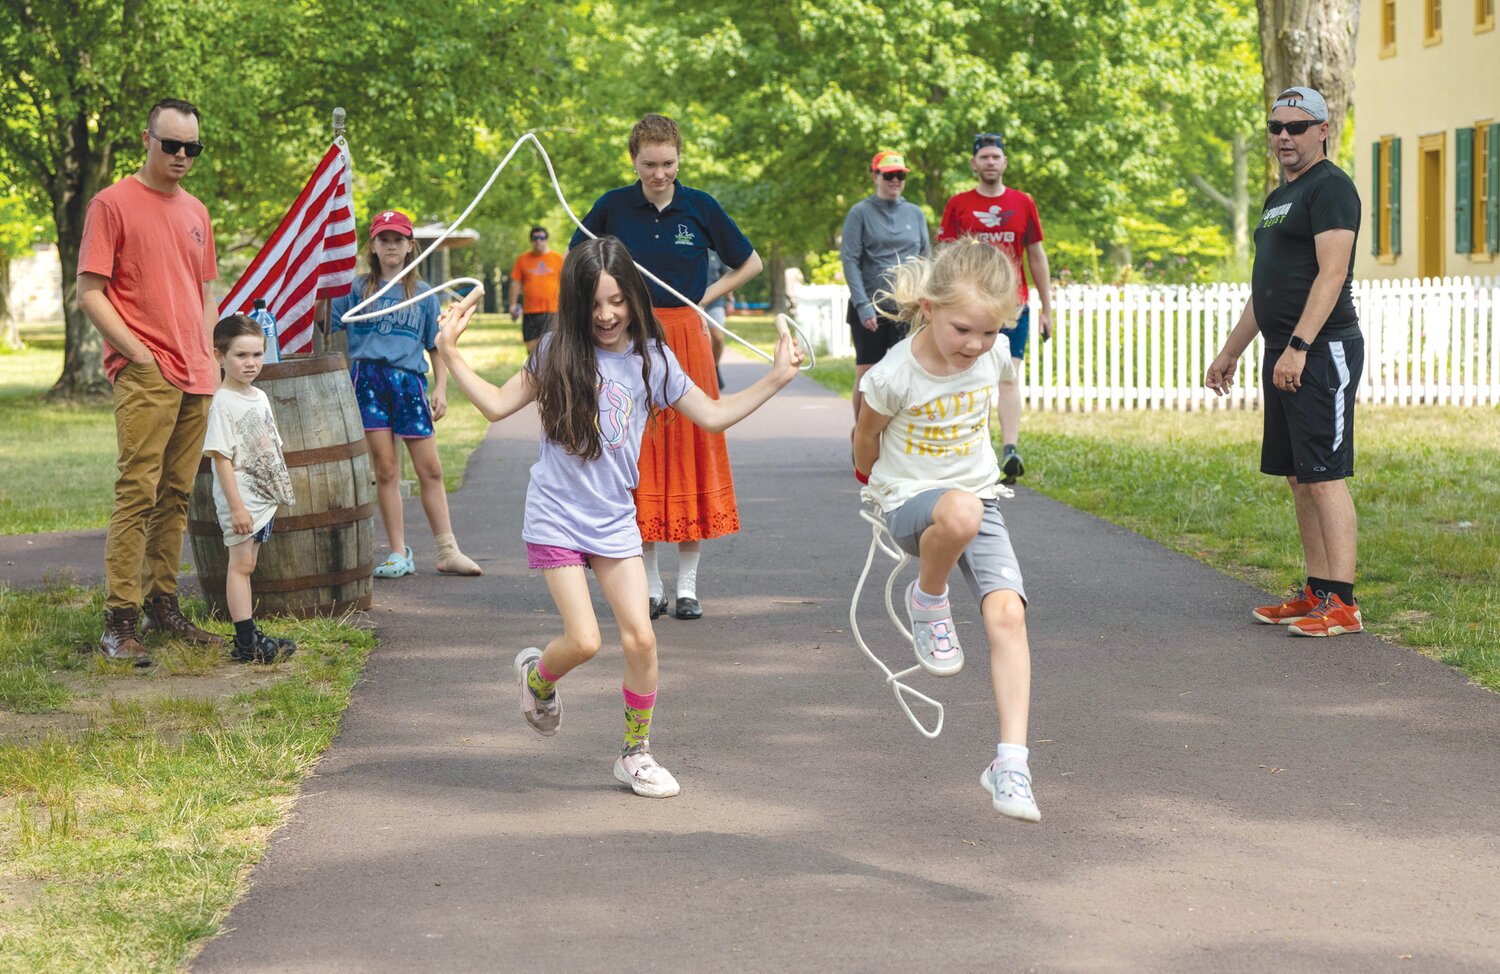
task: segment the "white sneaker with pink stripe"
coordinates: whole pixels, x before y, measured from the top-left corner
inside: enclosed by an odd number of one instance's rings
[[[940,608],[923,608],[916,602],[917,582],[913,581],[906,591],[905,604],[911,628],[917,661],[930,674],[941,677],[952,676],[960,672],[964,662],[962,650],[957,637],[950,604],[946,601]]]

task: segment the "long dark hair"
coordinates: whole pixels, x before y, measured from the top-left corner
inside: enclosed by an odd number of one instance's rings
[[[598,373],[593,318],[595,294],[602,272],[614,278],[623,292],[630,319],[626,329],[642,361],[642,377],[647,389],[652,389],[652,361],[665,343],[663,329],[652,310],[649,292],[626,247],[612,235],[585,242],[569,250],[561,271],[557,322],[546,343],[546,355],[533,354],[525,366],[538,388],[536,400],[545,436],[583,460],[596,460],[602,453],[598,424]],[[649,395],[651,415],[658,412]]]

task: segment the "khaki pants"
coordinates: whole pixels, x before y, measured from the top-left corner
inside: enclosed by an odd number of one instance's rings
[[[130,363],[115,377],[114,406],[119,456],[114,505],[105,548],[108,609],[140,608],[144,597],[175,594],[191,488],[201,460],[211,396],[184,393],[165,379],[156,363]]]

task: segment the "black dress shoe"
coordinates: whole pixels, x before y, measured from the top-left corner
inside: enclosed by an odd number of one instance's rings
[[[651,597],[649,600],[649,614],[651,620],[655,620],[662,616],[666,611],[666,604],[664,600]]]
[[[678,597],[675,601],[673,612],[674,617],[680,620],[696,620],[701,618],[703,614],[702,608],[696,598],[690,598]]]

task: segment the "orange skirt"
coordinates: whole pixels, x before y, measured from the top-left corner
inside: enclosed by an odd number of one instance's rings
[[[739,521],[725,436],[706,432],[673,409],[663,410],[646,428],[640,454],[639,483],[636,492],[637,518],[643,541],[674,543],[714,538],[739,531]],[[688,377],[712,399],[720,396],[710,340],[696,311],[688,307],[652,309],[662,324],[669,345]]]

